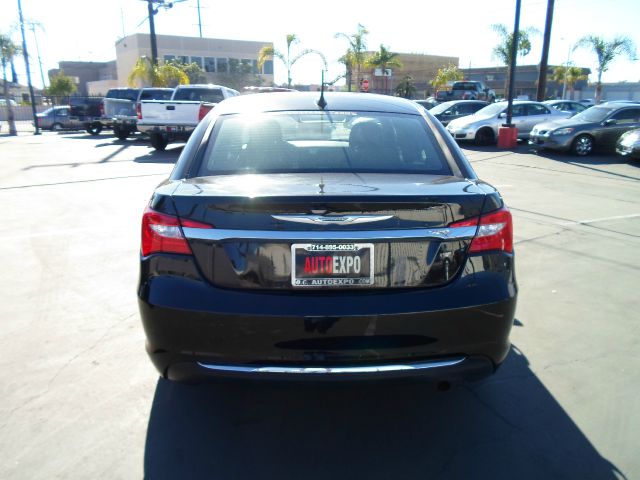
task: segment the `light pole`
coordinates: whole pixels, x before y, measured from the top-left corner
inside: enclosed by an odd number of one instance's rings
[[[563,86],[562,100],[566,100],[567,79],[568,70],[570,62],[570,55],[572,50],[572,46],[570,43],[567,55],[567,59],[565,65],[565,69],[563,77],[564,77]]]
[[[40,73],[41,77],[42,87],[44,90],[46,87],[43,71],[43,69],[40,52],[39,49],[39,45],[37,40],[37,36],[35,30],[36,25],[33,21],[29,25],[31,31],[32,31],[34,38],[38,60]]]
[[[22,39],[23,52],[25,64],[30,97],[33,118],[34,120],[35,130],[34,135],[40,135],[40,131],[36,117],[35,95],[34,94],[30,71],[26,40],[24,29],[24,21],[21,4],[21,0],[18,0],[18,7],[20,24]]]

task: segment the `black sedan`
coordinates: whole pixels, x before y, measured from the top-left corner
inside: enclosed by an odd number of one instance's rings
[[[412,101],[370,94],[274,93],[231,98],[220,103],[196,128],[169,178],[157,187],[142,218],[141,274],[138,291],[139,305],[150,357],[160,373],[171,381],[216,376],[268,379],[358,379],[423,376],[439,382],[490,376],[506,357],[517,298],[511,216],[497,190],[479,179],[454,141],[434,117]]]
[[[472,115],[489,104],[489,102],[477,100],[459,100],[457,101],[452,101],[444,102],[432,108],[429,112],[433,115],[445,126],[451,121],[465,116]]]

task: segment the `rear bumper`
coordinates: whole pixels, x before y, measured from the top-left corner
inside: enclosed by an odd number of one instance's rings
[[[191,134],[195,128],[195,126],[188,125],[186,126],[180,125],[176,126],[145,124],[138,123],[137,126],[138,131],[147,134],[157,133],[171,136],[174,138],[179,138],[181,137],[188,138]]]
[[[449,380],[477,378],[491,374],[507,355],[510,346],[509,335],[515,313],[517,290],[513,269],[513,258],[505,253],[470,258],[466,272],[448,285],[428,289],[305,291],[246,291],[217,288],[203,280],[189,257],[164,255],[143,259],[139,299],[140,312],[147,339],[147,350],[158,371],[168,379],[181,380],[207,376],[299,380],[348,380],[381,378],[424,377]]]
[[[186,362],[173,364],[166,370],[166,378],[176,381],[190,381],[194,379],[213,378],[273,381],[325,381],[338,382],[342,381],[395,380],[420,378],[435,381],[457,382],[477,380],[493,374],[497,366],[488,358],[481,356],[454,357],[401,364],[386,364],[355,367],[324,367],[257,365],[244,366],[236,365],[207,364],[200,362]]]

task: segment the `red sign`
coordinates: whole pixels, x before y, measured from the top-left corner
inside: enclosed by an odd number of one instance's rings
[[[364,92],[368,92],[369,88],[369,80],[367,79],[363,79],[361,83],[361,90]]]

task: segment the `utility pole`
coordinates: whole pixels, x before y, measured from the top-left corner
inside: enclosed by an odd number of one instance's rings
[[[539,67],[539,73],[537,91],[537,101],[544,101],[546,96],[548,62],[548,58],[554,7],[554,0],[548,0],[544,36],[541,61]]]
[[[200,0],[197,0],[197,8],[198,16],[199,34],[200,38],[202,38],[202,28],[201,17]]]
[[[26,70],[28,84],[30,95],[33,119],[34,119],[35,130],[34,135],[40,135],[40,131],[36,117],[35,95],[34,94],[30,71],[29,60],[28,56],[26,40],[24,28],[24,22],[21,4],[21,0],[18,0],[18,7],[20,24],[22,39],[23,52]]]
[[[151,55],[153,65],[157,65],[157,59],[158,55],[157,48],[157,43],[155,29],[154,19],[155,11],[153,5],[153,0],[146,0],[148,7],[148,12],[150,31]]]
[[[516,9],[514,26],[513,39],[511,51],[510,67],[509,74],[509,79],[508,102],[506,124],[507,127],[513,127],[512,123],[513,105],[513,100],[515,89],[515,76],[516,64],[517,50],[519,39],[519,25],[521,4],[521,0],[516,0]]]

